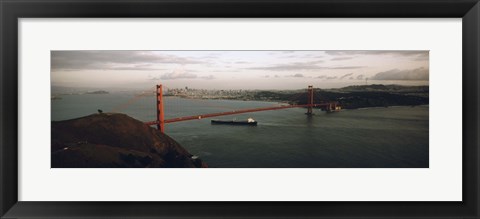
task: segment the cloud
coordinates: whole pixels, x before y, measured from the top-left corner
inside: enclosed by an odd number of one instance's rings
[[[337,58],[332,58],[331,61],[336,61],[347,60],[355,58],[353,57],[335,57]]]
[[[158,79],[166,80],[183,79],[190,79],[197,78],[197,75],[195,74],[186,72],[182,70],[176,70],[170,73],[166,73],[159,77],[161,78]]]
[[[340,66],[336,67],[328,67],[328,69],[356,69],[363,68],[366,66]]]
[[[301,62],[296,62],[288,64],[281,64],[264,67],[256,67],[248,68],[246,69],[257,70],[263,70],[280,71],[284,71],[303,70],[319,69],[323,69],[325,68],[317,65],[317,64],[325,62],[321,60],[315,60],[317,61]]]
[[[204,76],[200,77],[201,79],[212,80],[216,78],[212,75],[207,75],[209,76]]]
[[[338,51],[325,51],[326,54],[333,55],[390,55],[411,56],[415,56],[421,54],[428,54],[428,51],[420,50],[350,50],[344,51],[340,50]]]
[[[321,63],[325,61],[318,60],[320,61],[304,62],[297,62],[290,64],[282,64],[264,67],[256,67],[248,68],[246,69],[255,70],[259,70],[280,71],[293,71],[308,70],[312,70],[333,69],[357,69],[366,67],[364,66],[337,66],[331,67],[319,66],[316,64]]]
[[[189,58],[181,57],[173,55],[160,54],[150,51],[82,51],[75,50],[71,51],[51,51],[51,67],[52,71],[59,70],[161,70],[155,67],[156,64],[195,64],[206,63],[206,62]]]
[[[279,78],[281,76],[277,75],[274,75],[275,78]]]
[[[414,58],[413,60],[416,61],[427,61],[429,60],[429,56],[428,53],[424,55],[420,55]]]
[[[209,53],[202,57],[202,58],[207,59],[214,59],[218,58],[223,54],[216,52],[218,53]]]
[[[358,80],[363,80],[364,79],[364,75],[359,75],[355,78]]]
[[[409,70],[405,70],[393,69],[388,71],[380,72],[376,74],[372,77],[369,79],[376,80],[407,80],[424,81],[428,81],[429,79],[429,70],[428,68],[420,67],[422,68],[418,68]]]
[[[352,73],[348,73],[350,74],[346,74],[340,77],[340,79],[343,79],[352,75],[354,74]]]
[[[302,74],[297,74],[293,75],[293,77],[304,77],[304,75]]]
[[[429,56],[429,51],[423,50],[373,50],[371,51],[367,50],[361,51],[363,50],[356,50],[358,51],[352,50],[354,51],[325,51],[325,53],[331,55],[335,56],[339,56],[332,59],[342,60],[353,55],[384,55],[409,58],[415,61],[421,61],[428,60]]]
[[[297,74],[299,73],[292,75],[288,75],[285,77],[292,77],[301,78],[305,76],[302,74]]]
[[[143,71],[160,70],[164,70],[166,69],[156,68],[149,64],[144,64],[146,65],[135,65],[131,66],[115,67],[109,67],[108,69],[111,70],[134,70]],[[106,69],[102,69],[102,70],[106,70]]]
[[[335,76],[329,76],[325,75],[322,75],[315,77],[319,79],[330,80],[336,79],[339,77]]]
[[[239,72],[242,70],[234,69],[225,69],[221,70],[211,70],[210,72],[222,73],[231,72],[229,73],[234,72]]]
[[[311,54],[307,54],[303,57],[306,58],[322,58],[325,56],[321,55]]]

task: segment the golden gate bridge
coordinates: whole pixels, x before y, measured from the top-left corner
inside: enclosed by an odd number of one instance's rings
[[[326,110],[331,112],[336,111],[339,109],[338,103],[334,101],[331,101],[319,103],[314,103],[314,89],[312,85],[308,86],[307,93],[307,99],[306,104],[292,104],[280,106],[266,107],[243,109],[234,110],[230,111],[213,113],[202,114],[172,118],[165,119],[164,103],[163,94],[163,87],[160,83],[160,85],[156,85],[156,120],[154,121],[145,122],[148,126],[156,125],[158,130],[160,130],[163,134],[165,131],[165,124],[178,122],[192,120],[197,120],[214,117],[246,113],[255,112],[286,109],[293,108],[306,108],[307,110],[306,115],[311,116],[313,113],[313,107],[322,108]],[[125,104],[131,104],[132,100]]]

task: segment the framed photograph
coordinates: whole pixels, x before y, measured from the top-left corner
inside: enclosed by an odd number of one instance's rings
[[[1,76],[1,160],[0,215],[5,218],[54,217],[69,218],[216,217],[357,218],[374,217],[397,218],[479,218],[478,88],[479,82],[479,5],[477,0],[455,1],[433,0],[407,1],[292,1],[288,0],[260,1],[107,1],[70,0],[58,1],[2,1]]]

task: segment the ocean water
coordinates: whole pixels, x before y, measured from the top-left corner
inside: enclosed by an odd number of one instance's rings
[[[165,125],[165,132],[193,154],[198,156],[211,167],[224,168],[427,168],[429,164],[429,106],[424,106],[407,107],[368,108],[329,113],[315,110],[313,116],[305,115],[306,109],[296,108],[249,113],[173,123]],[[51,121],[70,119],[96,113],[98,108],[108,113],[114,109],[143,121],[155,121],[155,96],[142,97],[131,101],[134,95],[129,93],[116,93],[101,95],[63,95],[61,100],[52,100]],[[169,118],[250,108],[275,106],[280,103],[253,101],[213,100],[201,100],[165,97],[165,119]],[[210,119],[230,119],[244,120],[250,117],[258,121],[258,126],[244,126],[210,125]]]

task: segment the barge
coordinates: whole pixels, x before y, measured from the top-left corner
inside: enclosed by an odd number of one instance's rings
[[[231,125],[245,125],[256,126],[258,122],[251,118],[247,118],[249,119],[243,121],[231,120],[211,120],[211,124],[214,125],[220,124]]]

